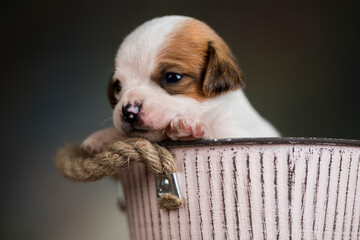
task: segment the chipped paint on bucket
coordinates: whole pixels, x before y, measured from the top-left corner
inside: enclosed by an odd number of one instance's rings
[[[131,239],[287,239],[291,238],[296,239],[359,239],[360,225],[360,166],[360,141],[317,139],[282,138],[278,139],[239,139],[165,144],[176,157],[178,184],[186,204],[177,211],[169,211],[159,210],[157,206],[157,195],[154,175],[141,164],[136,164],[127,171],[122,172],[120,178],[123,185],[127,205],[126,209]]]

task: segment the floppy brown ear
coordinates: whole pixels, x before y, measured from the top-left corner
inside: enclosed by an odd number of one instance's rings
[[[205,73],[203,84],[203,91],[205,95],[209,97],[213,97],[221,94],[222,93],[239,89],[245,86],[242,76],[241,71],[237,65],[234,58],[228,48],[224,46],[220,47],[216,47],[212,42],[208,42],[208,49],[207,53],[208,61],[206,68]]]
[[[108,82],[107,94],[109,102],[112,108],[114,108],[117,103],[117,99],[115,97],[115,90],[114,81],[112,77],[111,76],[109,83]]]

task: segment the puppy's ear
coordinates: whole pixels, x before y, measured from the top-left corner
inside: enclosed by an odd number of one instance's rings
[[[115,82],[113,78],[114,77],[111,77],[109,82],[108,84],[107,93],[109,102],[112,108],[114,108],[117,103],[117,99],[115,97],[115,93],[116,89]]]
[[[208,97],[213,97],[225,92],[232,91],[241,88],[245,86],[242,76],[241,71],[237,65],[234,58],[229,50],[226,45],[220,46],[217,47],[214,43],[210,42],[208,43],[207,58],[207,66],[206,66],[203,84],[203,90],[204,94]]]

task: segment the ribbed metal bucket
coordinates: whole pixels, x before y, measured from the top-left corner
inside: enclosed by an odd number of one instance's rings
[[[338,140],[281,138],[283,139],[241,139],[213,141],[205,141],[194,143],[170,143],[166,145],[176,157],[178,182],[186,204],[177,211],[158,210],[155,177],[140,164],[134,165],[121,175],[127,205],[126,209],[131,239],[265,239],[359,239],[360,227],[360,172],[359,168],[360,154],[360,141]]]

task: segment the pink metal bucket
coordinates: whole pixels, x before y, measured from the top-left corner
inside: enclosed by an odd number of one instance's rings
[[[211,141],[176,143],[165,144],[176,157],[178,185],[186,204],[176,211],[159,210],[157,204],[157,188],[154,175],[141,164],[137,164],[121,174],[121,180],[124,189],[128,222],[131,239],[285,239],[360,239],[360,179],[360,141],[340,140],[283,138],[281,139],[238,139]]]

